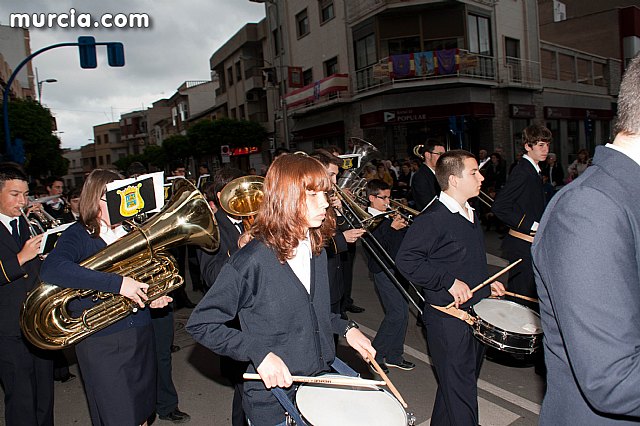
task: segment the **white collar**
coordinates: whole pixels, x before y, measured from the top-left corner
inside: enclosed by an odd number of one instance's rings
[[[530,157],[526,154],[524,154],[522,158],[528,160],[534,167],[539,174],[541,171],[541,170],[538,164]]]
[[[12,232],[11,227],[11,222],[16,219],[20,220],[19,219],[19,217],[11,217],[4,214],[0,213],[0,222],[8,229],[10,233]],[[18,223],[18,229],[19,227],[19,221]]]
[[[100,232],[99,236],[108,246],[123,236],[127,234],[126,230],[120,225],[113,228],[106,225],[106,223],[100,220]]]
[[[375,216],[379,214],[386,213],[378,210],[370,206],[367,208],[368,213],[373,214],[371,215]]]
[[[469,204],[467,200],[464,206],[464,210],[456,200],[452,197],[443,191],[439,195],[439,201],[443,204],[453,213],[457,213],[459,214],[472,223],[474,222],[474,210]]]
[[[604,145],[608,148],[610,148],[622,153],[627,156],[638,164],[640,165],[640,144],[635,144],[631,145],[627,144],[623,146],[610,143]]]

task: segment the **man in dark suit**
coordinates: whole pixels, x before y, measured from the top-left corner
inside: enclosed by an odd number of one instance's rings
[[[218,227],[220,238],[219,249],[214,253],[209,253],[197,248],[197,255],[205,288],[205,292],[209,290],[226,262],[238,249],[238,240],[244,229],[242,218],[227,214],[220,206],[220,192],[231,181],[244,175],[241,170],[227,167],[218,170],[211,181],[205,184],[204,193],[214,213]],[[236,361],[228,357],[221,357],[221,370],[223,374],[234,385],[234,395],[232,405],[232,426],[245,426],[245,415],[242,404],[243,384],[242,374],[246,371],[248,363]],[[240,325],[237,318],[229,322],[230,326],[239,329]]]
[[[440,142],[430,139],[428,139],[420,150],[420,153],[423,157],[423,162],[411,180],[411,190],[416,209],[421,211],[439,194],[441,190],[439,185],[435,176],[435,169],[436,163],[440,155],[444,154],[445,148]]]
[[[27,223],[21,214],[21,210],[27,203],[28,190],[27,177],[18,167],[12,164],[4,163],[0,165],[0,247],[0,299],[2,306],[0,313],[0,378],[5,394],[5,420],[8,426],[15,425],[53,425],[53,362],[41,351],[33,347],[22,334],[19,324],[20,309],[29,291],[37,284],[41,261],[38,254],[42,240],[42,234],[31,238]]]
[[[533,248],[533,258],[540,302],[540,311],[544,333],[545,358],[547,366],[547,390],[540,415],[540,425],[576,424],[585,425],[609,425],[638,424],[640,420],[640,330],[636,319],[640,318],[640,214],[638,203],[640,194],[640,56],[636,56],[629,65],[621,83],[618,101],[618,115],[615,127],[616,137],[612,144],[597,147],[592,165],[580,177],[555,195],[543,217]]]
[[[504,257],[511,262],[522,258],[522,263],[511,270],[507,287],[509,291],[532,297],[537,297],[534,282],[530,251],[534,236],[545,208],[544,186],[540,172],[539,162],[544,162],[547,156],[552,136],[551,132],[543,125],[533,124],[523,130],[523,144],[525,152],[522,158],[514,168],[502,190],[497,194],[492,210],[496,217],[506,224],[510,229],[503,242]],[[536,303],[529,306],[537,309]]]

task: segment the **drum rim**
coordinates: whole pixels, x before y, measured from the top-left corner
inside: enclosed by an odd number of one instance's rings
[[[542,329],[540,326],[540,331],[535,333],[522,333],[514,331],[507,330],[500,327],[494,325],[485,320],[476,312],[475,307],[480,303],[485,300],[489,300],[498,302],[511,304],[528,310],[537,316],[541,324],[541,318],[539,314],[526,306],[517,303],[512,301],[501,299],[491,299],[487,298],[482,300],[471,307],[472,313],[475,319],[476,323],[480,322],[480,323],[489,325],[491,328],[499,330],[504,333],[506,333],[521,336],[528,336],[532,337],[539,336],[544,334]]]
[[[408,412],[404,408],[400,402],[387,390],[378,386],[372,385],[368,387],[363,389],[375,390],[380,391],[388,397],[400,408],[400,412],[404,413],[405,424],[409,424],[408,423],[410,416]],[[305,417],[303,413],[298,405],[298,393],[301,388],[330,388],[329,386],[318,383],[303,383],[298,386],[296,390],[294,403],[300,414],[302,418],[311,424],[309,419]],[[324,374],[317,377],[344,377],[343,375],[337,374]],[[349,387],[339,386],[338,388],[344,389]],[[358,390],[354,387],[351,387],[350,390]]]

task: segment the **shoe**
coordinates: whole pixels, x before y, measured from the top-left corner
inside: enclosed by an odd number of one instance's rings
[[[65,376],[55,380],[63,383],[73,381],[76,377],[77,376],[71,373],[70,373]]]
[[[383,361],[379,361],[381,362],[376,361],[380,367],[382,371],[386,374],[390,373],[389,372],[389,370],[385,362]],[[374,364],[369,364],[369,366],[372,372],[376,374],[380,374],[378,372],[373,365]]]
[[[176,353],[174,352],[180,351],[181,347],[177,345],[171,345],[170,348],[171,353]]]
[[[351,305],[345,309],[347,312],[356,313],[361,313],[365,311],[365,309],[356,305],[353,304]]]
[[[409,361],[403,360],[401,362],[395,363],[387,361],[386,360],[386,364],[389,368],[390,367],[398,368],[404,370],[411,370],[415,368],[415,364]]]
[[[170,421],[174,423],[185,423],[190,421],[190,415],[181,411],[177,408],[176,407],[173,411],[165,415],[158,415],[159,419],[164,420]]]

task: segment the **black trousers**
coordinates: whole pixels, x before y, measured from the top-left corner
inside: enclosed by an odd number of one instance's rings
[[[444,317],[437,311],[426,304],[423,317],[427,335],[427,340],[437,378],[438,386],[436,397],[431,419],[431,426],[474,426],[478,425],[477,381],[484,356],[485,348],[473,335],[471,328],[467,323],[451,316]]]
[[[172,360],[171,347],[174,337],[174,320],[172,307],[169,306],[161,309],[155,309],[151,310],[153,328],[155,337],[155,344],[157,364],[157,381],[156,412],[160,415],[167,415],[177,408],[178,404],[178,396],[172,378]]]
[[[531,243],[509,235],[504,238],[503,247],[503,257],[512,263],[522,258],[522,262],[510,271],[506,290],[519,294],[535,298],[537,298],[537,293],[534,276],[531,252]],[[536,303],[528,302],[521,299],[516,299],[508,297],[506,298],[538,311],[540,306]]]
[[[19,336],[0,336],[0,378],[5,394],[5,419],[7,426],[18,425],[53,425],[54,388],[53,375],[53,363],[48,354],[35,348],[26,342]]]

